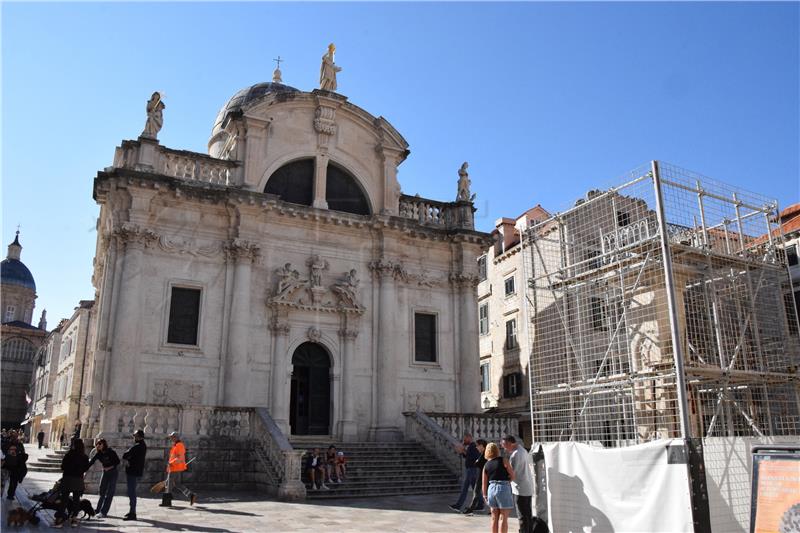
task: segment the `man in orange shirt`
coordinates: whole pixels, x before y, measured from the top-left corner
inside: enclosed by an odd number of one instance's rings
[[[182,474],[187,470],[186,449],[177,432],[172,432],[169,437],[173,443],[169,453],[169,458],[167,466],[167,478],[166,491],[162,497],[161,507],[168,507],[172,505],[172,493],[173,489],[182,493],[189,501],[193,506],[197,498],[195,493],[192,492],[182,484]]]

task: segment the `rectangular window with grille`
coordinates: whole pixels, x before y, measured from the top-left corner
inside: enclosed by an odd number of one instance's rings
[[[522,373],[512,373],[503,377],[503,396],[507,398],[514,398],[522,395]]]
[[[479,280],[482,281],[487,279],[487,257],[488,256],[484,255],[478,258],[478,270]]]
[[[197,345],[201,290],[177,287],[172,287],[170,304],[168,334],[167,342],[172,344]]]
[[[798,265],[798,254],[797,245],[793,245],[786,248],[786,254],[787,262],[789,266],[793,266]]]
[[[517,330],[516,319],[512,319],[506,322],[506,339],[505,346],[507,350],[512,350],[518,348],[517,339]]]
[[[618,212],[617,214],[617,218],[618,226],[620,227],[624,227],[629,225],[630,223],[630,217],[629,213],[623,212]]]
[[[6,309],[5,318],[4,322],[10,322],[14,321],[14,317],[16,309],[17,308],[13,305],[8,305]]]
[[[480,335],[485,335],[489,333],[489,314],[488,303],[484,303],[479,308],[479,331]]]
[[[435,363],[437,360],[436,325],[436,315],[427,313],[415,313],[414,318],[414,329],[415,345],[414,362]]]
[[[481,392],[489,392],[491,386],[490,379],[490,363],[485,363],[480,365],[481,379]]]

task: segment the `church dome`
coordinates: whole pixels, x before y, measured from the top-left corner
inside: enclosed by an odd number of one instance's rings
[[[29,269],[19,260],[21,248],[17,235],[12,243],[8,246],[9,252],[7,258],[0,263],[0,274],[2,285],[16,285],[31,289],[35,292],[36,288],[34,279]]]
[[[273,82],[259,83],[243,89],[234,94],[220,110],[215,120],[213,128],[212,135],[216,134],[220,129],[225,119],[229,114],[244,110],[269,95],[274,96],[278,101],[289,99],[301,91],[293,87],[279,83]]]
[[[16,285],[31,289],[36,291],[35,281],[30,271],[21,261],[13,259],[5,259],[0,264],[1,269],[2,285]]]

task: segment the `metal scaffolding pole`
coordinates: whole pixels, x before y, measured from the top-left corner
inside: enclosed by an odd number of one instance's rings
[[[673,358],[676,374],[676,384],[679,409],[680,428],[682,438],[687,439],[691,437],[688,416],[687,392],[685,379],[684,360],[676,303],[674,275],[672,266],[671,251],[669,246],[664,204],[659,172],[659,164],[654,159],[651,163],[653,183],[655,191],[656,212],[661,238],[661,247],[664,270],[667,300],[670,322],[670,329],[673,352]]]

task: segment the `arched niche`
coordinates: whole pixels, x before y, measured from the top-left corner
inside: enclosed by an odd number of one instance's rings
[[[272,174],[267,182],[264,192],[268,194],[278,195],[282,201],[308,206],[312,205],[313,199],[314,172],[315,166],[314,159],[308,158],[292,161],[282,166]]]

